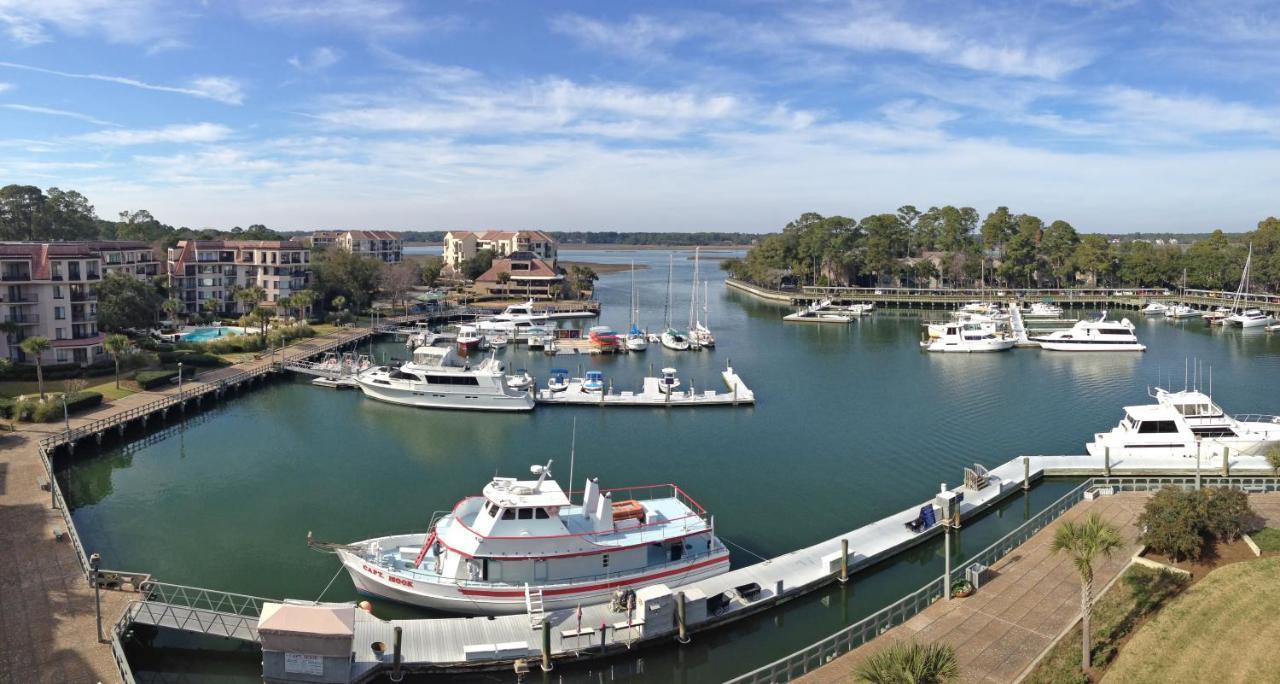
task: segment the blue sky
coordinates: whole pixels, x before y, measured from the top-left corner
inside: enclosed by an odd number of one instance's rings
[[[1000,3],[738,2],[674,3],[344,0],[163,3],[149,0],[0,0],[0,180],[82,190],[108,218],[123,209],[146,208],[173,225],[226,227],[260,222],[282,229],[353,227],[403,229],[502,228],[768,231],[805,211],[862,216],[908,204],[998,206],[1071,222],[1083,231],[1248,229],[1275,210],[1279,175],[1280,5],[1260,2],[1076,0]]]

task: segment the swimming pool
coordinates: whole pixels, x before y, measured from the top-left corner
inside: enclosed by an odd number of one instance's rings
[[[181,335],[182,341],[189,342],[206,342],[220,338],[245,334],[246,329],[234,326],[202,326],[190,329]]]

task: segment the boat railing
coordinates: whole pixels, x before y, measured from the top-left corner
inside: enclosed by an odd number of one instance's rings
[[[691,565],[719,554],[728,549],[722,544],[716,544],[707,550],[696,553],[691,552],[676,561],[668,561],[661,564],[649,565],[639,569],[562,578],[557,578],[553,584],[609,581],[618,580],[621,585],[629,576],[646,575],[685,565]],[[499,582],[442,577],[433,573],[420,570],[404,575],[415,581],[473,588],[509,588],[518,587],[516,582]]]
[[[1280,424],[1280,416],[1268,414],[1245,414],[1235,416],[1235,420],[1239,422],[1256,423],[1267,423]]]

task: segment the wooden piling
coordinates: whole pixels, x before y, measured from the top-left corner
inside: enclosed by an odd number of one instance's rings
[[[551,629],[549,617],[544,616],[542,622],[541,631],[542,629],[542,637],[541,650],[542,660],[541,667],[544,672],[550,672],[553,668],[553,664],[551,658]]]
[[[839,580],[842,584],[848,581],[848,539],[841,539],[841,547],[840,570]]]

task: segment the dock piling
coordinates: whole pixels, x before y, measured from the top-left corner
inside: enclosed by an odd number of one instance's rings
[[[1023,490],[1025,491],[1030,489],[1029,478],[1030,467],[1029,466],[1029,457],[1024,456],[1022,457],[1024,469],[1024,477],[1022,485]]]
[[[848,581],[848,539],[841,539],[841,548],[840,571],[839,580],[842,584]]]
[[[1222,450],[1222,473],[1223,477],[1230,477],[1229,451],[1230,451],[1229,447],[1224,446]]]
[[[102,625],[101,616],[101,602],[100,598],[101,586],[98,576],[98,569],[100,561],[100,554],[94,553],[89,556],[90,574],[94,585],[95,595],[95,619],[97,631],[97,639],[99,643],[103,643]]]
[[[542,622],[541,628],[542,632],[541,655],[542,659],[541,666],[543,672],[550,672],[553,668],[551,657],[551,630],[549,617],[544,616]]]
[[[949,524],[944,524],[943,530],[944,536],[944,598],[948,600],[952,599],[951,580],[951,528]]]
[[[1104,473],[1106,477],[1110,477],[1111,475],[1110,446],[1105,447],[1104,454]]]
[[[392,682],[399,682],[403,680],[402,661],[402,627],[395,625],[394,630],[393,655],[393,667],[392,672],[389,677]]]
[[[685,592],[679,591],[676,596],[677,641],[682,644],[687,644],[690,640],[687,634],[685,598]]]

